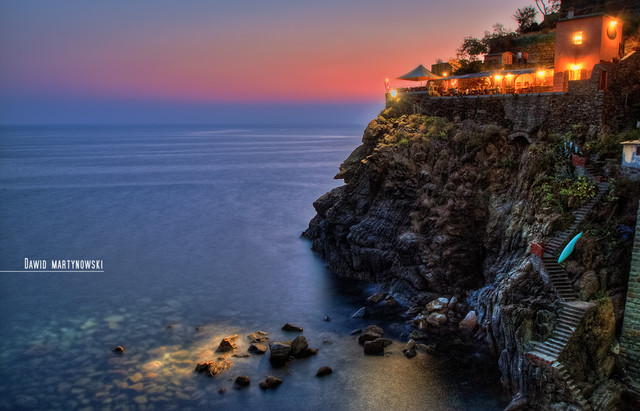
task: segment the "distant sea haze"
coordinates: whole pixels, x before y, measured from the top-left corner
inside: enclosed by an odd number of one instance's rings
[[[228,127],[5,127],[0,130],[0,234],[0,409],[62,409],[138,407],[153,408],[279,409],[288,410],[307,409],[502,409],[505,404],[495,370],[471,373],[454,359],[422,354],[410,361],[401,354],[400,333],[409,331],[404,324],[350,318],[377,289],[372,285],[338,279],[310,249],[310,244],[299,236],[314,215],[313,201],[342,183],[333,179],[341,162],[359,145],[364,127],[252,127],[237,125]],[[194,373],[195,363],[216,359],[215,349],[223,337],[239,334],[237,354],[247,353],[249,334],[262,329],[273,340],[291,340],[295,336],[280,329],[286,322],[302,326],[310,347],[319,349],[317,355],[291,362],[286,368],[272,368],[267,354],[242,358],[230,357],[234,367],[214,379]],[[362,348],[349,332],[369,325],[371,321],[385,328],[385,335],[395,339],[391,356],[363,357]],[[270,374],[285,381],[274,392],[262,392],[257,384]],[[231,381],[241,374],[251,377],[250,387],[235,391]],[[335,372],[320,379],[314,375],[321,366],[331,366]]]

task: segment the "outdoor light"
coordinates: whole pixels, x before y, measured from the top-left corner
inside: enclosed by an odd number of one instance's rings
[[[389,82],[389,78],[386,78],[385,81],[386,82],[388,83]]]
[[[580,65],[573,65],[571,66],[572,70],[578,70],[580,69]]]
[[[537,75],[541,77],[543,77],[545,73],[543,73],[545,72],[541,70],[537,72]]]
[[[495,75],[495,80],[501,80],[502,78],[502,76],[500,75]]]
[[[443,72],[443,76],[445,77],[449,75],[448,74],[447,72]]]
[[[617,21],[613,20],[615,21],[611,21],[610,24],[611,27],[615,27],[617,25]]]
[[[390,91],[390,94],[392,97],[396,97],[397,95],[397,91],[398,90],[394,89]]]

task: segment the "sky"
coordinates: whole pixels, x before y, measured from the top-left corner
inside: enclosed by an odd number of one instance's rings
[[[438,58],[451,58],[466,35],[481,37],[496,21],[515,28],[512,14],[517,8],[532,4],[533,0],[394,0],[315,0],[124,0],[97,1],[85,0],[0,0],[0,124],[195,123],[232,123],[236,122],[273,123],[288,121],[345,124],[367,123],[384,105],[384,79],[398,77],[422,63],[428,67]]]

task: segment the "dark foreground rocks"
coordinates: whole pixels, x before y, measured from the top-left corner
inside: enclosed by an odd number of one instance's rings
[[[259,387],[264,390],[269,390],[277,388],[280,384],[282,384],[283,380],[273,376],[268,376],[264,381],[260,382]]]

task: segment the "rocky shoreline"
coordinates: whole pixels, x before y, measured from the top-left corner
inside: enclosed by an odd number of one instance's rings
[[[498,126],[415,115],[402,115],[392,106],[367,126],[360,146],[343,162],[336,177],[346,183],[321,197],[313,204],[317,212],[303,235],[312,241],[312,247],[337,275],[375,282],[409,308],[409,320],[418,332],[488,346],[499,367],[504,389],[514,397],[511,409],[578,406],[573,394],[525,357],[533,341],[543,341],[553,329],[560,303],[536,255],[530,252],[530,243],[544,243],[567,224],[567,212],[545,205],[541,187],[554,175],[578,173],[563,152],[563,140],[542,129],[527,137]],[[575,360],[572,367],[582,378],[581,387],[593,396],[592,403],[604,402],[599,390],[606,388],[608,405],[624,403],[626,394],[617,354],[607,348],[615,343],[612,330],[619,329],[624,309],[625,283],[629,265],[631,241],[620,239],[615,227],[633,227],[639,191],[613,189],[593,208],[589,231],[580,242],[579,250],[567,263],[573,287],[586,301],[595,301],[593,319],[572,342],[571,351],[590,353],[592,358]],[[611,248],[605,239],[592,236],[606,229],[613,233],[618,248],[604,255],[598,251]],[[604,171],[611,177],[620,178],[615,167],[609,163]],[[579,207],[581,200],[569,198],[565,210]],[[411,355],[415,340],[404,349]],[[366,307],[358,315],[366,315]]]

